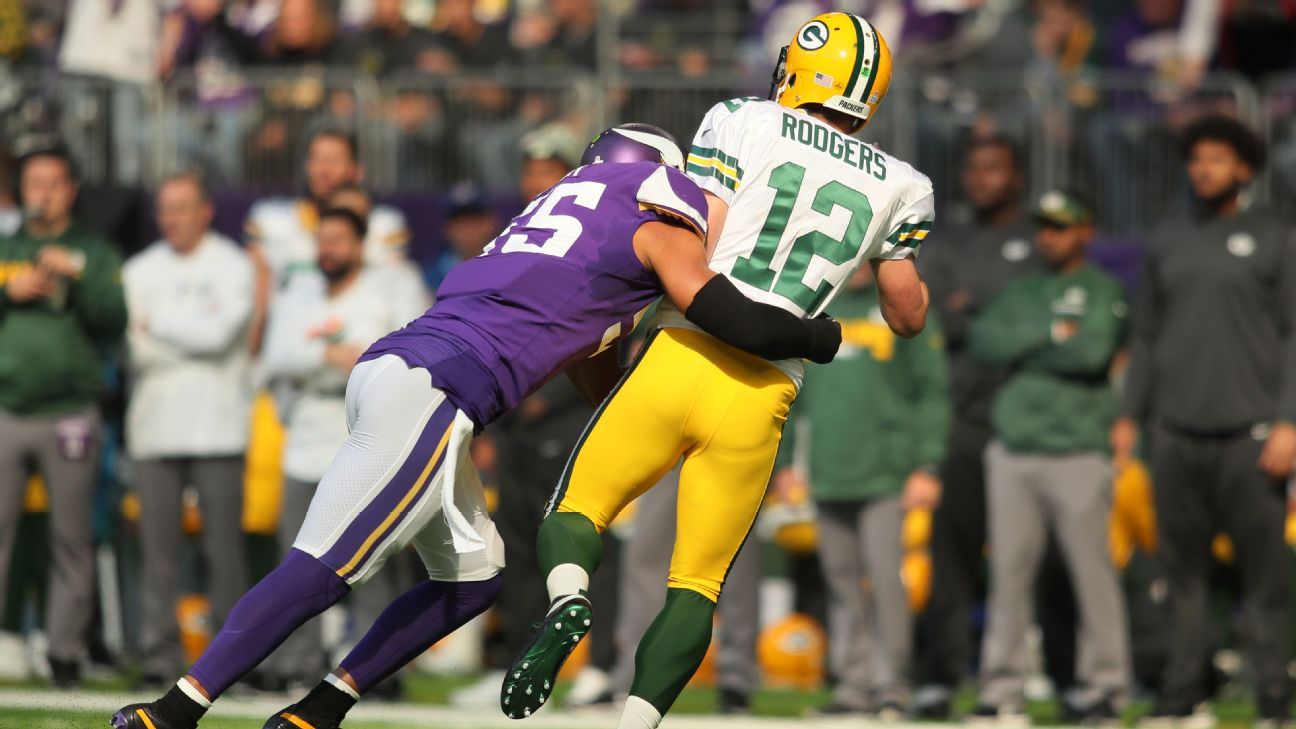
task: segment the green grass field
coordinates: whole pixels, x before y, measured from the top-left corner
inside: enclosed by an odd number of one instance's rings
[[[0,696],[0,729],[104,729],[107,725],[107,712],[98,710],[73,713],[37,708],[3,708],[4,699]],[[767,725],[773,728],[800,724],[796,719],[805,716],[807,711],[824,703],[827,697],[823,691],[804,692],[785,690],[764,690],[754,698],[754,715],[773,719],[784,718],[783,722],[773,721]],[[444,707],[449,693],[472,679],[449,679],[415,675],[407,680],[408,706]],[[689,689],[681,697],[671,715],[679,717],[702,717],[711,714],[716,700],[715,691],[708,689]],[[1248,726],[1252,713],[1250,702],[1231,698],[1215,705],[1221,728],[1233,729]],[[424,727],[441,726],[433,717],[408,721],[358,719],[347,723],[347,729],[407,729],[414,726]],[[468,729],[479,729],[473,718],[481,716],[481,729],[492,729],[503,724],[495,712],[483,711],[477,713],[459,712],[452,726]],[[264,719],[213,717],[203,722],[203,729],[259,729]],[[1037,725],[1056,724],[1056,708],[1050,701],[1030,705],[1031,717]],[[118,694],[126,690],[125,682],[97,682],[86,694],[92,698],[100,692]],[[42,692],[49,690],[36,682],[19,685],[0,686],[0,691],[11,689]],[[969,710],[975,698],[970,692],[959,697],[957,711]],[[1134,704],[1125,715],[1130,722],[1147,710],[1146,704]],[[690,725],[733,725],[733,719],[717,719],[705,722],[689,721]],[[616,719],[610,716],[600,725],[613,726]],[[598,721],[584,718],[582,728]],[[231,697],[227,701],[239,701],[239,697]],[[58,696],[50,692],[51,700]]]

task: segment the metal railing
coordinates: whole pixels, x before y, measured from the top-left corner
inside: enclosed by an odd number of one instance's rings
[[[84,177],[91,182],[151,186],[171,170],[195,166],[204,169],[216,185],[263,192],[301,189],[304,145],[314,129],[337,127],[355,132],[368,184],[378,191],[434,191],[468,179],[489,190],[512,190],[516,182],[519,138],[542,123],[559,122],[583,137],[615,121],[645,121],[665,127],[687,144],[706,110],[719,99],[766,93],[767,79],[726,74],[684,75],[621,71],[599,75],[570,72],[542,77],[526,70],[486,76],[399,75],[381,80],[328,67],[303,70],[249,73],[215,84],[185,75],[160,86],[138,86],[64,75],[0,76],[0,128],[11,141],[34,129],[60,133],[80,160]],[[1176,136],[1188,121],[1207,111],[1234,114],[1263,132],[1273,149],[1272,162],[1257,188],[1261,197],[1296,193],[1296,75],[1258,88],[1233,75],[1211,75],[1191,94],[1156,78],[1110,75],[1058,78],[1026,72],[1003,75],[897,75],[881,110],[862,136],[913,164],[932,178],[944,219],[957,217],[961,203],[959,176],[962,150],[969,137],[995,131],[1021,142],[1032,193],[1063,184],[1088,190],[1097,202],[1102,229],[1116,235],[1140,235],[1187,199]]]

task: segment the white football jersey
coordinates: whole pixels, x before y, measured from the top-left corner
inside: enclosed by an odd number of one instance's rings
[[[915,256],[934,219],[934,198],[930,180],[908,164],[851,137],[801,111],[752,97],[720,102],[707,113],[695,137],[687,162],[687,173],[704,189],[729,204],[722,232],[711,256],[710,268],[728,277],[747,297],[809,318],[820,314],[857,269],[872,259],[898,259]],[[799,385],[802,374],[801,360],[775,363]],[[659,323],[664,326],[689,326],[680,314],[667,310]]]

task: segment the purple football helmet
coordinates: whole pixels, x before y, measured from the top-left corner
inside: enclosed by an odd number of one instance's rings
[[[629,123],[607,129],[596,136],[584,151],[580,164],[585,165],[600,163],[626,163],[648,161],[666,164],[682,171],[684,167],[684,158],[676,140],[668,131],[652,125],[641,123]]]

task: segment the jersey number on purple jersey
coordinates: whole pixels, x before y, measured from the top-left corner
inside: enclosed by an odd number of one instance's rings
[[[600,182],[582,181],[559,184],[532,201],[519,217],[483,250],[483,255],[491,253],[499,241],[504,240],[499,253],[528,252],[563,257],[583,232],[582,222],[574,217],[552,212],[558,203],[565,199],[570,199],[577,205],[592,210],[596,209],[608,185]],[[547,240],[540,244],[530,242],[530,235],[512,232],[524,223],[528,228],[552,232]]]

